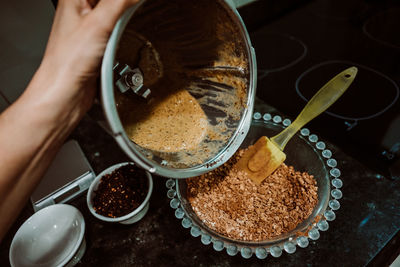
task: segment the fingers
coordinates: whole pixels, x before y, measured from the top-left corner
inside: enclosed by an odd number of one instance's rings
[[[51,31],[47,45],[46,51],[50,49],[57,44],[59,39],[62,39],[62,36],[68,35],[72,32],[77,28],[81,21],[81,14],[80,14],[82,6],[82,0],[59,0],[55,14]]]
[[[114,27],[117,21],[125,10],[137,3],[140,0],[100,0],[95,7],[91,13],[91,15],[95,21],[99,24],[104,26],[107,30],[111,31]]]
[[[84,16],[92,11],[93,8],[95,7],[96,3],[92,2],[94,1],[86,0],[80,0],[81,4],[80,13],[81,16]]]

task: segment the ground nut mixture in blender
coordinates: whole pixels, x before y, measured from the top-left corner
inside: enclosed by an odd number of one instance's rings
[[[238,240],[251,241],[261,241],[270,239],[295,229],[297,225],[309,217],[318,201],[318,197],[316,181],[313,176],[305,172],[296,171],[293,167],[283,164],[272,174],[263,181],[261,185],[257,185],[243,172],[239,172],[233,167],[245,150],[239,150],[228,162],[215,170],[195,178],[187,179],[187,191],[188,199],[196,215],[210,228],[227,237]]]
[[[207,117],[198,103],[187,91],[183,90],[167,96],[162,102],[152,106],[144,105],[140,111],[150,115],[145,120],[126,126],[127,135],[139,145],[151,149],[166,152],[175,152],[186,149],[194,149],[204,138],[207,132]]]
[[[116,90],[115,97],[118,113],[128,138],[135,143],[146,157],[157,162],[162,162],[165,166],[178,169],[192,167],[208,162],[214,158],[228,145],[230,140],[236,135],[242,119],[248,108],[250,71],[249,55],[245,40],[238,25],[219,1],[212,0],[194,1],[179,0],[175,1],[148,0],[135,13],[122,35],[116,57],[118,62],[129,65],[132,69],[139,68],[143,75],[143,86],[152,90],[150,95],[145,101],[129,93],[122,93]]]

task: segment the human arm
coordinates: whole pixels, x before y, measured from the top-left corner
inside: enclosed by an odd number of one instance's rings
[[[90,107],[96,91],[96,81],[98,76],[101,60],[110,34],[116,22],[124,10],[138,1],[136,0],[103,0],[99,1],[77,0],[59,0],[51,32],[44,56],[41,64],[22,96],[0,115],[0,241],[18,215],[62,144]]]

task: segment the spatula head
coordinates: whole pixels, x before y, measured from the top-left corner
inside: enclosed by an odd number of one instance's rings
[[[248,148],[243,155],[240,160],[236,163],[235,168],[240,171],[244,171],[256,184],[260,184],[270,175],[283,163],[286,158],[285,153],[280,150],[273,142],[265,136],[263,136],[253,145]]]

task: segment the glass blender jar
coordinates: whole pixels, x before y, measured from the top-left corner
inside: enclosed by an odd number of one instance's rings
[[[187,0],[164,1],[160,0],[147,0],[140,2],[125,13],[115,27],[107,45],[102,64],[101,77],[101,91],[103,108],[109,125],[118,144],[137,165],[150,172],[164,177],[179,178],[194,177],[217,168],[228,160],[240,146],[247,134],[250,126],[255,97],[257,70],[254,50],[252,46],[245,25],[231,1],[217,0],[205,0],[201,1]],[[144,145],[132,138],[131,130],[136,121],[149,119],[151,111],[157,112],[156,106],[171,95],[187,92],[205,114],[207,124],[204,136],[194,148],[183,148],[167,151]],[[184,114],[175,114],[175,119],[179,120]],[[165,123],[161,115],[159,123]],[[162,139],[156,140],[161,143],[166,141]]]

